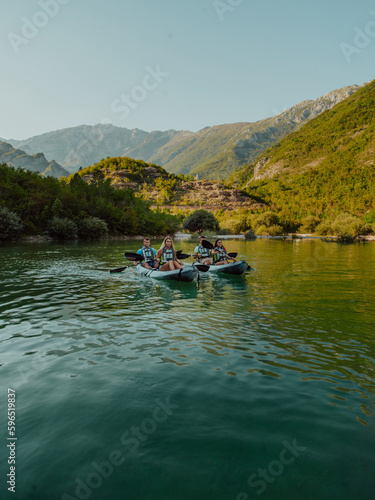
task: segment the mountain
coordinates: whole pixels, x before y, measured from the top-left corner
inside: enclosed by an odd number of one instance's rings
[[[176,132],[172,130],[161,132],[157,131],[149,133],[138,129],[131,130],[114,126],[110,124],[100,124],[93,126],[84,125],[51,132],[36,136],[23,141],[9,140],[14,147],[28,148],[33,153],[43,151],[47,157],[52,157],[72,173],[76,171],[81,167],[86,167],[95,163],[106,157],[123,156],[135,156],[131,152],[135,151],[138,158],[148,158],[156,154],[160,147],[170,140]]]
[[[229,180],[264,202],[286,213],[293,214],[297,217],[314,214],[319,215],[336,214],[343,211],[356,215],[363,215],[370,212],[375,213],[375,79],[342,102],[317,117],[264,153],[254,162],[233,175]]]
[[[47,157],[53,158],[71,173],[95,163],[106,157],[124,156],[159,164],[171,173],[193,174],[208,179],[225,179],[242,166],[252,162],[267,149],[323,112],[331,108],[358,90],[361,86],[353,85],[330,92],[314,101],[304,101],[276,116],[253,123],[246,122],[207,127],[197,132],[168,130],[148,132],[137,129],[131,130],[114,126],[110,124],[100,124],[93,126],[84,125],[47,133],[22,141],[8,140],[14,147],[24,149],[29,155],[43,151]]]
[[[19,167],[30,170],[34,172],[39,172],[44,176],[54,176],[52,177],[68,176],[69,174],[63,167],[53,160],[50,163],[46,158],[42,152],[31,156],[22,150],[14,148],[11,144],[4,142],[0,142],[0,162],[7,164],[10,166]]]
[[[173,137],[170,142],[161,148],[157,155],[153,156],[150,160],[163,166],[167,171],[175,173],[195,174],[208,179],[225,179],[241,166],[252,162],[267,149],[323,112],[331,108],[355,92],[363,86],[354,85],[330,92],[314,101],[304,101],[276,116],[253,123],[238,123],[205,128],[195,134],[189,133],[180,134]]]

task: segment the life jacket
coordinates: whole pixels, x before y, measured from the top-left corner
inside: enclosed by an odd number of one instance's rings
[[[142,251],[143,256],[146,262],[153,261],[155,257],[154,253],[151,247],[146,248],[144,245],[141,249]]]
[[[214,250],[218,252],[217,254],[214,254],[213,259],[215,263],[221,261],[226,260],[226,255],[227,253],[225,248],[223,247],[220,248],[216,246]]]
[[[205,258],[210,256],[210,250],[206,248],[201,245],[198,245],[198,252],[201,256]]]
[[[175,252],[173,248],[168,249],[165,247],[164,246],[163,252],[161,256],[160,265],[163,263],[173,260],[175,260]]]

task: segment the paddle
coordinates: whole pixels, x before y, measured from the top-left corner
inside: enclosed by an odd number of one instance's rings
[[[134,267],[132,266],[126,266],[119,268],[110,270],[109,272],[112,273],[119,273],[123,271],[127,268],[130,267]]]
[[[136,253],[130,252],[125,252],[125,255],[126,259],[133,261],[138,261],[140,262],[144,260],[144,259],[143,255],[140,255]]]

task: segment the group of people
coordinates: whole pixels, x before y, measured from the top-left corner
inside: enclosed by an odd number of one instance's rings
[[[144,238],[143,245],[137,252],[137,254],[143,256],[144,260],[141,265],[148,269],[158,269],[161,271],[167,271],[180,269],[184,266],[178,259],[178,255],[174,247],[172,238],[167,235],[158,251],[151,247],[151,243],[150,238],[146,237]],[[194,250],[193,257],[200,263],[208,265],[217,265],[228,264],[227,253],[220,238],[216,240],[213,249],[209,249],[202,245],[202,242],[206,239],[205,236],[200,236],[199,244]]]

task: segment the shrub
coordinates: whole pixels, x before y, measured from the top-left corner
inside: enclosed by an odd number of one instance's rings
[[[333,234],[331,223],[327,221],[322,221],[315,229],[315,233],[319,235],[324,236]]]
[[[271,225],[267,230],[267,234],[271,236],[279,236],[284,234],[285,232],[282,226],[278,225]]]
[[[0,207],[0,239],[4,240],[9,239],[18,235],[21,231],[23,227],[22,225],[21,218],[15,213],[5,207]]]
[[[82,219],[79,223],[79,237],[86,239],[98,239],[107,235],[108,231],[108,227],[105,221],[97,217],[89,217]]]
[[[183,224],[183,228],[191,232],[196,232],[201,233],[205,230],[219,231],[219,224],[217,220],[212,213],[202,209],[195,211],[184,220]]]
[[[371,226],[370,226],[360,219],[347,213],[343,213],[338,215],[332,225],[333,233],[338,236],[341,241],[353,241],[357,236],[368,234],[372,232]]]
[[[76,224],[71,220],[67,218],[60,218],[56,216],[50,221],[49,228],[49,234],[53,237],[64,240],[72,240],[77,238],[78,229]]]
[[[246,231],[244,235],[245,236],[245,240],[249,240],[256,239],[256,235],[254,230],[251,228]]]
[[[302,220],[302,224],[299,229],[300,234],[301,233],[313,233],[320,222],[319,218],[315,216],[310,215],[308,216],[303,218]]]
[[[224,233],[225,234],[237,234],[242,233],[240,232],[244,230],[244,224],[242,220],[238,218],[230,218],[223,221],[220,226],[220,231]]]
[[[261,225],[263,226],[256,227],[255,232],[256,235],[266,235],[267,233],[267,227],[265,225]]]
[[[278,224],[279,222],[278,218],[276,214],[270,211],[267,212],[263,213],[262,213],[253,218],[253,224],[256,229],[257,228],[264,226],[267,228]]]

